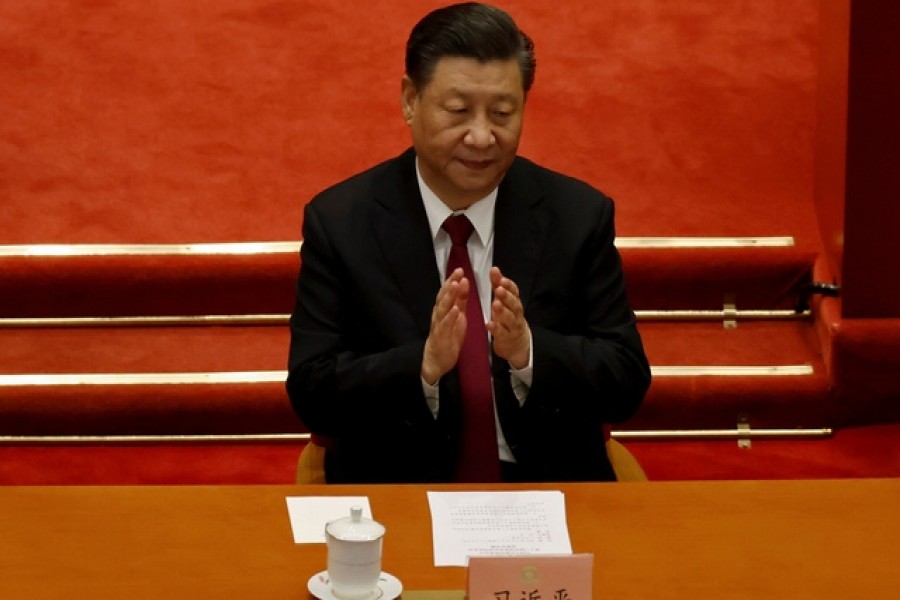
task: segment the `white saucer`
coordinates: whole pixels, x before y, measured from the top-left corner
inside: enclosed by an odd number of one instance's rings
[[[399,579],[389,573],[381,572],[375,593],[371,596],[369,600],[393,600],[402,594],[403,586]],[[308,581],[308,590],[317,598],[321,600],[339,600],[333,593],[330,583],[327,570],[314,574]]]

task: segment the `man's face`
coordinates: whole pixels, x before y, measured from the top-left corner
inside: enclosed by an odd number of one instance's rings
[[[515,157],[521,136],[525,98],[519,66],[515,59],[482,63],[474,59],[446,56],[438,61],[431,81],[418,90],[408,78],[403,78],[401,100],[405,119],[410,128],[422,176],[429,187],[453,210],[463,209],[485,196],[499,184]]]

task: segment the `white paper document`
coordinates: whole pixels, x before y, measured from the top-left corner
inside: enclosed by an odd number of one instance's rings
[[[344,517],[349,517],[351,507],[358,506],[363,508],[363,517],[373,519],[368,497],[364,496],[305,496],[303,497],[287,497],[286,502],[295,543],[325,543],[325,525],[330,521]]]
[[[571,554],[572,550],[567,526],[564,495],[561,491],[542,491],[456,492],[441,492],[431,491],[427,492],[431,514],[435,566],[467,566],[469,556],[511,556],[531,554]]]

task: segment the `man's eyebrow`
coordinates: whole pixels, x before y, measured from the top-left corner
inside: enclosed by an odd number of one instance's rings
[[[480,95],[464,91],[458,88],[449,88],[444,95],[445,96],[459,97],[464,99],[468,99],[473,96]],[[502,101],[518,102],[516,95],[509,93],[502,93],[498,94],[486,94],[495,100]]]

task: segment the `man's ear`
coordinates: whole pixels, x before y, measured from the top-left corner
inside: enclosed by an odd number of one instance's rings
[[[403,76],[401,83],[401,107],[404,120],[409,126],[414,115],[417,96],[417,90],[413,82],[408,76]]]

